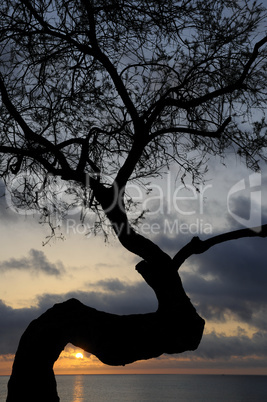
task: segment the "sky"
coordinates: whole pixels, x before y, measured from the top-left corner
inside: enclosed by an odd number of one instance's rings
[[[2,184],[0,188],[0,240],[1,244],[0,265],[0,375],[9,375],[20,337],[30,322],[56,303],[75,297],[87,305],[101,310],[118,314],[146,313],[157,310],[157,303],[153,292],[134,269],[140,259],[123,248],[112,235],[106,243],[102,237],[86,236],[87,228],[83,227],[74,213],[69,215],[60,230],[64,235],[64,240],[51,240],[46,246],[42,245],[49,233],[49,229],[40,224],[38,214],[34,213],[26,215],[16,212]],[[267,374],[267,285],[266,253],[267,239],[256,237],[236,240],[218,245],[203,254],[190,257],[179,270],[186,291],[198,312],[206,320],[205,333],[197,351],[171,355],[163,355],[158,358],[134,363],[123,367],[113,367],[102,364],[96,357],[68,344],[55,365],[55,374],[163,373],[220,374]],[[245,168],[234,155],[228,154],[225,167],[216,159],[210,161],[206,182],[196,191],[188,181],[186,189],[182,188],[175,166],[160,180],[154,181],[152,191],[147,198],[138,187],[132,186],[129,190],[143,209],[150,209],[139,231],[154,241],[172,256],[195,235],[202,239],[232,230],[267,223],[266,189],[267,179],[267,169],[263,166],[261,173],[254,174]],[[76,353],[82,353],[83,357],[76,357]]]

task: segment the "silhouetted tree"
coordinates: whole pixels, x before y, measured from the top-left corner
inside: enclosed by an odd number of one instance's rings
[[[75,300],[56,305],[30,324],[21,339],[9,384],[8,401],[58,401],[53,365],[66,344],[70,342],[95,355],[106,364],[122,365],[141,359],[196,349],[202,337],[204,321],[197,313],[185,293],[178,272],[179,267],[191,254],[204,252],[216,243],[246,236],[266,236],[266,226],[256,232],[245,229],[204,240],[194,238],[172,258],[149,239],[138,233],[126,214],[132,203],[126,187],[129,181],[141,182],[148,177],[156,177],[173,163],[179,165],[181,181],[189,173],[195,186],[203,179],[207,155],[222,155],[231,146],[250,168],[259,169],[259,159],[266,160],[263,151],[267,144],[264,128],[264,103],[266,99],[266,38],[261,31],[266,12],[262,6],[250,1],[148,0],[2,0],[0,7],[0,88],[2,99],[0,110],[0,162],[1,176],[12,190],[12,202],[18,208],[39,210],[43,220],[51,225],[52,235],[56,233],[55,217],[62,219],[77,201],[85,214],[88,208],[94,210],[97,216],[93,231],[105,230],[107,218],[122,245],[143,260],[135,267],[155,292],[158,300],[158,311],[142,315],[118,316],[97,311]],[[61,186],[67,188],[67,197],[59,203],[56,195]],[[27,353],[35,347],[38,354]]]

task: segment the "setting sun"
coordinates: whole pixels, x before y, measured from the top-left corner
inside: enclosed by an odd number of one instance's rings
[[[81,353],[77,353],[76,356],[76,358],[78,358],[82,359],[83,358],[83,354]]]

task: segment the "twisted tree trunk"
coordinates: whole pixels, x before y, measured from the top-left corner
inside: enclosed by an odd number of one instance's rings
[[[158,310],[152,313],[120,316],[98,311],[85,305],[74,299],[56,305],[30,324],[21,338],[13,366],[12,374],[9,381],[7,402],[18,402],[22,400],[29,402],[53,402],[59,401],[53,369],[54,364],[67,343],[71,343],[96,356],[104,363],[111,365],[125,365],[141,359],[148,359],[159,356],[164,353],[180,353],[187,350],[195,350],[198,346],[202,336],[204,327],[204,321],[196,312],[184,290],[179,276],[177,266],[169,256],[150,240],[135,232],[129,222],[124,206],[124,185],[132,171],[134,164],[130,157],[124,167],[124,175],[117,180],[112,187],[106,188],[95,180],[91,179],[94,195],[108,217],[119,240],[126,249],[144,259],[135,267],[154,291],[158,300]],[[134,154],[133,159],[138,158]]]
[[[96,356],[104,363],[111,365],[125,365],[141,359],[148,359],[159,356],[164,353],[179,353],[189,350],[196,350],[201,340],[205,322],[198,314],[184,291],[178,270],[185,260],[193,254],[200,254],[217,244],[227,241],[244,237],[267,237],[267,224],[261,227],[239,230],[227,233],[202,241],[196,237],[177,253],[172,259],[162,252],[158,254],[158,262],[149,263],[142,261],[135,267],[154,291],[158,300],[158,308],[156,312],[145,314],[127,315],[121,316],[102,312],[86,306],[74,299],[56,305],[31,323],[21,338],[13,366],[12,374],[9,381],[7,402],[19,402],[23,400],[30,402],[59,402],[53,368],[54,364],[67,343],[71,343]],[[155,255],[152,260],[156,260]]]
[[[30,402],[59,402],[53,370],[54,364],[67,343],[71,343],[96,356],[104,363],[110,365],[125,365],[141,359],[148,359],[159,356],[164,353],[180,353],[187,350],[195,350],[198,346],[201,339],[204,327],[204,321],[197,313],[184,291],[178,274],[176,270],[165,267],[164,271],[170,274],[162,276],[162,270],[157,267],[153,267],[143,261],[135,267],[155,291],[159,303],[158,310],[153,313],[120,316],[99,311],[84,305],[77,300],[73,299],[57,304],[31,323],[22,336],[15,358],[11,377],[9,381],[7,402],[17,402],[23,400]]]

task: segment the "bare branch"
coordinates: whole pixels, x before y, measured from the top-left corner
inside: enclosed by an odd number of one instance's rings
[[[17,156],[18,158],[23,157],[27,157],[31,159],[40,163],[47,171],[48,172],[56,176],[62,176],[64,171],[61,169],[56,168],[53,164],[49,163],[46,158],[42,155],[43,152],[39,150],[35,149],[31,149],[27,148],[27,149],[11,147],[12,146],[4,146],[0,145],[0,150],[3,154],[7,154]],[[16,173],[18,172],[14,172],[12,173]]]
[[[93,53],[91,48],[87,45],[81,44],[73,39],[70,35],[65,34],[59,31],[60,30],[53,29],[53,27],[40,16],[29,0],[21,0],[39,23],[43,29],[41,32],[35,31],[37,32],[31,32],[30,35],[34,34],[33,33],[37,34],[35,33],[47,34],[55,38],[61,39],[67,43],[68,43],[77,48],[86,54],[91,55]],[[24,34],[29,35],[24,30]]]
[[[173,261],[178,270],[183,263],[187,259],[194,254],[200,254],[206,252],[210,248],[216,245],[227,241],[234,240],[247,237],[267,237],[267,224],[266,224],[259,227],[247,228],[229,232],[215,236],[209,239],[203,241],[198,238],[200,237],[193,237],[191,241],[186,245],[173,257]]]
[[[8,95],[4,82],[2,78],[2,74],[0,72],[0,91],[2,96],[2,100],[10,114],[19,125],[23,131],[25,135],[25,139],[30,143],[31,142],[36,146],[37,143],[44,147],[43,149],[43,153],[47,153],[48,151],[54,154],[54,155],[60,164],[63,170],[67,171],[71,170],[64,156],[58,149],[55,145],[45,138],[33,132],[33,131],[28,125],[23,118],[11,101]]]
[[[215,91],[209,92],[202,96],[188,100],[178,99],[168,96],[172,92],[177,93],[177,87],[170,88],[155,104],[153,107],[154,109],[151,114],[148,120],[150,126],[155,119],[162,111],[165,107],[170,106],[185,110],[196,107],[206,102],[224,95],[229,94],[239,89],[246,89],[244,82],[248,74],[251,67],[256,60],[259,53],[259,49],[267,42],[267,36],[260,41],[255,44],[254,49],[249,59],[245,65],[243,70],[238,79],[237,79],[232,83]]]
[[[86,10],[88,19],[90,26],[89,36],[94,54],[95,57],[102,63],[105,68],[109,73],[119,94],[120,94],[121,98],[125,105],[134,123],[137,124],[139,117],[138,113],[124,85],[122,80],[115,67],[106,54],[100,49],[97,38],[96,33],[96,23],[94,17],[94,6],[91,6],[90,2],[83,0],[82,2]]]
[[[159,130],[149,136],[150,140],[162,135],[170,133],[181,133],[190,134],[203,137],[214,138],[219,138],[228,124],[231,122],[231,117],[228,117],[222,125],[215,131],[203,131],[187,127],[172,127],[164,129]]]
[[[267,41],[267,36],[256,44],[250,58],[246,64],[242,73],[238,79],[230,85],[223,87],[219,89],[206,94],[198,98],[192,99],[188,101],[176,101],[175,99],[169,98],[166,99],[166,105],[171,105],[180,107],[186,110],[192,107],[195,107],[201,104],[218,97],[230,93],[234,92],[236,90],[245,88],[244,82],[249,72],[250,68],[255,61],[258,55],[259,48],[263,46]]]

